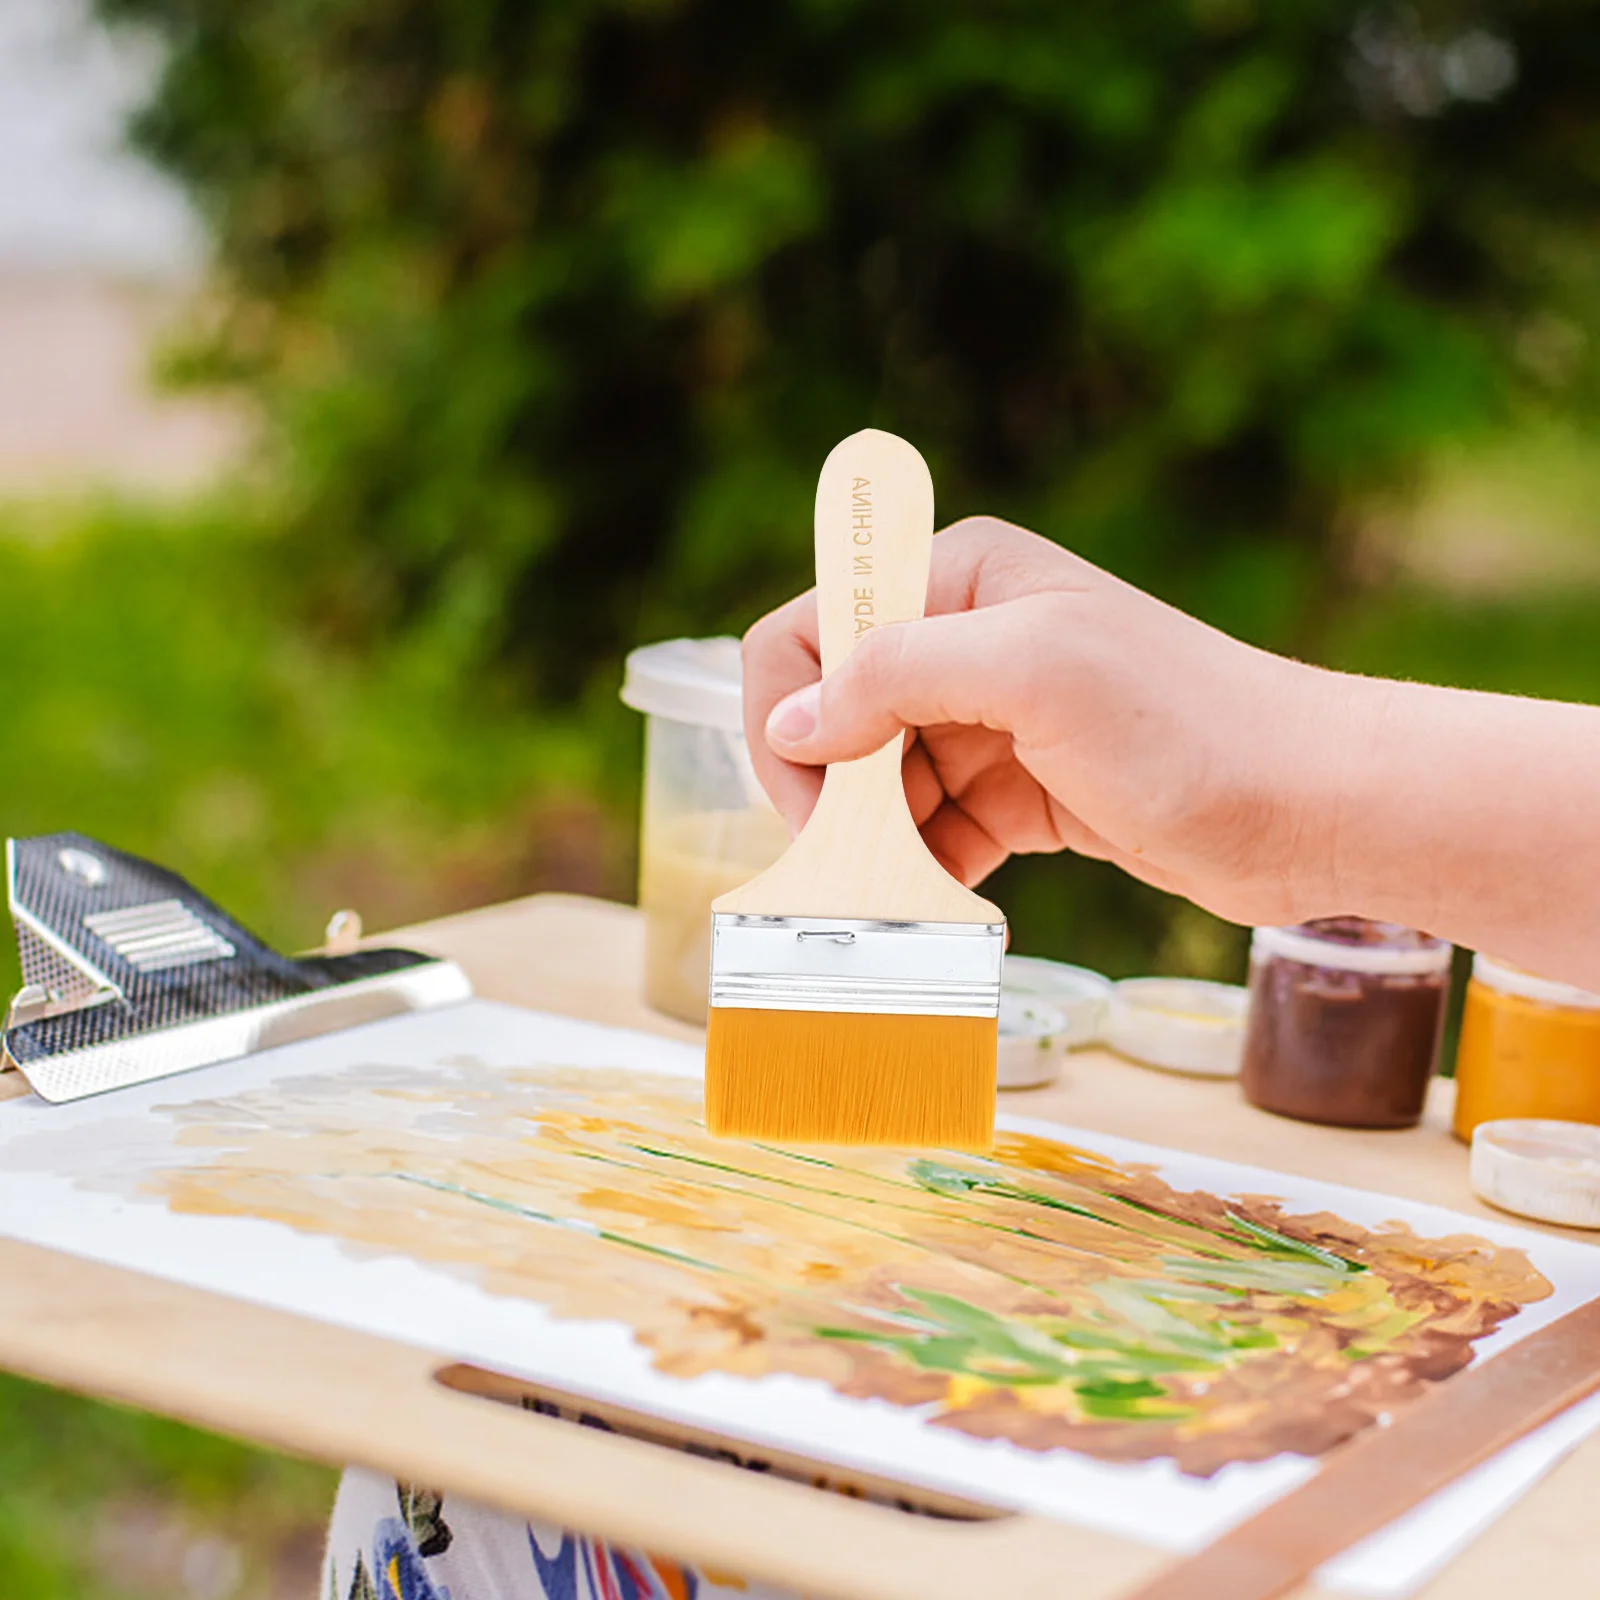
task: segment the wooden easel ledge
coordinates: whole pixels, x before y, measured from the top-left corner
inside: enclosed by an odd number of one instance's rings
[[[1400,1412],[1387,1426],[1370,1428],[1339,1451],[1311,1480],[1129,1595],[1126,1600],[1275,1600],[1293,1590],[1318,1568],[1600,1388],[1600,1298],[1576,1308],[1496,1356],[1452,1378]]]
[[[595,1427],[677,1453],[686,1452],[737,1470],[751,1470],[781,1478],[819,1492],[879,1503],[904,1513],[964,1522],[993,1521],[1014,1515],[1010,1512],[937,1491],[909,1487],[897,1481],[846,1470],[778,1449],[735,1448],[721,1435],[660,1419],[470,1364],[454,1363],[435,1372],[435,1381],[447,1389],[550,1416],[572,1425]]]

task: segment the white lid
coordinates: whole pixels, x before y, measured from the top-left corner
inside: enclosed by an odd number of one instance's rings
[[[1581,1123],[1531,1119],[1502,1119],[1479,1124],[1473,1133],[1470,1174],[1473,1190],[1486,1202],[1535,1220],[1577,1227],[1600,1228],[1600,1128]]]
[[[1067,1018],[1066,1049],[1077,1049],[1096,1041],[1100,1035],[1106,1004],[1112,987],[1110,979],[1087,968],[1043,958],[1005,954],[1002,967],[1002,1006],[1008,994],[1030,1002],[1042,1001],[1059,1010]]]
[[[1007,988],[1018,994],[1036,994],[1053,1000],[1106,997],[1113,986],[1110,979],[1088,968],[1045,958],[1008,954],[1003,957],[1002,980]]]
[[[1472,972],[1473,978],[1493,989],[1554,1006],[1588,1010],[1600,1009],[1600,994],[1556,981],[1541,978],[1509,964],[1496,961],[1480,953],[1474,956]]]
[[[1104,1037],[1113,1050],[1145,1065],[1201,1075],[1223,1077],[1236,1075],[1240,1068],[1249,995],[1242,986],[1195,979],[1154,977],[1123,980],[1113,986]]]
[[[1282,927],[1268,926],[1252,930],[1251,957],[1280,958],[1315,967],[1381,975],[1425,975],[1445,972],[1451,964],[1452,946],[1446,941],[1419,934],[1426,943],[1402,947],[1354,943],[1322,936],[1303,926]]]
[[[625,704],[644,713],[734,733],[742,732],[742,674],[739,641],[731,636],[702,639],[676,639],[638,648],[628,654],[620,697]]]

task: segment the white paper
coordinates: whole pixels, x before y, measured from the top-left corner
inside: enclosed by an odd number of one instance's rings
[[[742,1440],[927,1488],[1068,1520],[1177,1551],[1196,1549],[1312,1474],[1315,1464],[1296,1455],[1225,1467],[1208,1480],[1183,1475],[1170,1460],[1116,1464],[1061,1450],[1035,1451],[930,1425],[915,1408],[845,1397],[819,1381],[784,1375],[674,1377],[661,1373],[622,1323],[556,1318],[535,1302],[489,1293],[461,1277],[398,1255],[377,1256],[259,1219],[173,1214],[158,1199],[130,1199],[85,1181],[141,1162],[170,1168],[215,1153],[179,1145],[173,1124],[152,1108],[239,1094],[286,1077],[341,1070],[358,1061],[424,1069],[468,1055],[492,1068],[558,1065],[629,1068],[695,1078],[704,1070],[700,1052],[660,1039],[480,1001],[438,1012],[391,1019],[238,1062],[60,1108],[27,1097],[0,1104],[0,1234],[390,1338]],[[1556,1289],[1475,1346],[1480,1359],[1600,1293],[1600,1249],[1425,1205],[1005,1115],[1001,1126],[1073,1143],[1119,1161],[1150,1162],[1173,1187],[1226,1196],[1272,1194],[1293,1211],[1327,1210],[1366,1226],[1399,1218],[1425,1236],[1469,1233],[1524,1250]],[[1324,1581],[1354,1595],[1406,1595],[1600,1422],[1598,1402],[1575,1408],[1325,1569]]]

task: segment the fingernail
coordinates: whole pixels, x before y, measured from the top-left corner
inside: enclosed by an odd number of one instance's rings
[[[795,692],[780,702],[770,713],[766,728],[769,741],[787,744],[796,744],[811,736],[817,725],[821,686],[819,682]]]

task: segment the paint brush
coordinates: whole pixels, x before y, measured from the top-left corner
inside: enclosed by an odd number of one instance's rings
[[[983,1149],[992,1144],[1000,977],[1005,931],[1000,910],[956,881],[930,854],[910,813],[902,778],[902,735],[867,757],[829,766],[814,813],[783,856],[757,878],[714,901],[706,1089],[707,1126],[719,1135],[803,1142],[912,1145]],[[926,463],[911,444],[869,428],[836,445],[822,467],[814,509],[820,663],[825,678],[874,627],[918,619],[924,613],[933,536],[933,490]]]

